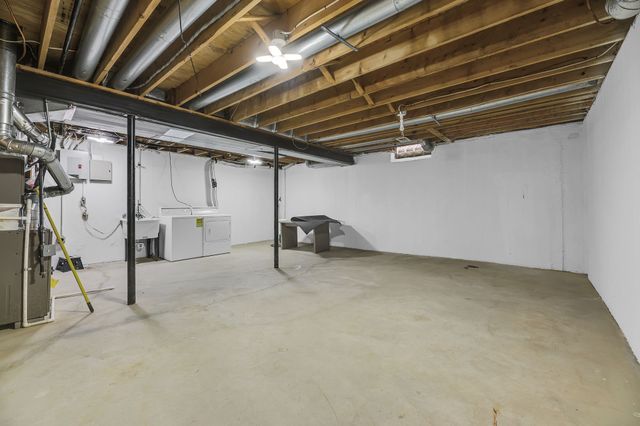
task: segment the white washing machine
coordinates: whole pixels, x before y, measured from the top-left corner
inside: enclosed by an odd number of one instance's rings
[[[160,256],[166,260],[173,261],[229,253],[231,249],[231,216],[217,213],[214,209],[206,208],[160,208]]]

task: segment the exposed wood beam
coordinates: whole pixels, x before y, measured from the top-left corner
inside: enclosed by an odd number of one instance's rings
[[[246,15],[246,16],[239,18],[237,22],[263,22],[271,20],[275,18],[275,15]]]
[[[429,130],[428,131],[441,141],[445,143],[450,143],[453,141],[450,139],[440,131],[434,128],[429,128]]]
[[[53,32],[60,4],[60,0],[46,0],[45,3],[41,24],[40,45],[38,56],[37,68],[44,69]]]
[[[254,21],[250,21],[250,25],[254,31],[266,46],[270,46],[269,45],[271,41],[270,37],[268,36],[260,24]]]
[[[335,78],[331,72],[327,67],[327,66],[322,65],[318,67],[318,68],[327,82],[329,82],[332,86],[336,82]]]
[[[470,0],[426,0],[390,19],[379,23],[360,33],[349,38],[348,43],[361,48],[380,42],[394,33],[411,27],[432,17],[442,13]],[[212,114],[250,98],[276,86],[333,61],[351,53],[351,49],[342,43],[337,44],[305,60],[301,66],[286,73],[279,73],[260,82],[238,91],[226,98],[212,104],[205,109],[205,113]]]
[[[263,43],[259,36],[254,35],[233,48],[233,51],[222,60],[214,62],[203,69],[199,73],[182,84],[175,89],[175,99],[177,105],[182,105],[204,92],[255,63],[256,52],[260,51]],[[360,4],[363,0],[340,0],[336,2],[330,0],[299,1],[284,13],[265,26],[264,31],[268,34],[277,29],[291,30],[303,19],[320,10],[316,15],[294,31],[288,40],[293,41],[315,29],[339,15]]]
[[[96,83],[102,83],[114,65],[118,60],[160,3],[162,0],[136,0],[133,6],[129,6],[102,58],[96,70],[94,81]]]
[[[151,81],[142,91],[143,96],[149,93],[189,61],[191,57],[196,55],[208,46],[221,35],[225,32],[243,16],[253,9],[261,0],[240,0],[237,4],[228,11],[218,20],[210,26],[197,37],[188,49],[179,54],[166,68],[155,77]],[[257,24],[252,22],[252,25],[260,26]]]
[[[355,88],[359,95],[363,97],[369,106],[375,106],[374,102],[370,96],[356,79],[352,79],[353,84]]]

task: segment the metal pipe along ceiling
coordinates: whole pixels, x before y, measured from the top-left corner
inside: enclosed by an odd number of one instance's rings
[[[74,77],[86,81],[92,78],[98,64],[117,25],[125,10],[129,0],[94,0],[91,4],[91,9],[84,28],[78,51],[76,55],[72,73]]]
[[[185,30],[217,1],[215,0],[178,0],[163,16],[151,34],[141,41],[136,43],[127,60],[113,77],[109,81],[108,85],[119,90],[123,90],[130,86],[180,35],[181,29]]]
[[[544,90],[536,92],[498,100],[438,114],[419,117],[404,121],[405,127],[420,125],[438,121],[456,118],[472,114],[520,103],[558,94],[589,87],[593,87],[593,82],[586,82],[572,84]],[[317,139],[316,142],[328,142],[348,138],[368,135],[400,128],[398,123],[389,123],[391,124],[381,125]]]
[[[345,39],[350,37],[421,2],[421,0],[376,0],[369,2],[363,7],[336,20],[326,27],[332,32]],[[199,110],[210,104],[273,75],[280,71],[270,64],[255,64],[188,103],[187,107],[194,110]],[[338,42],[335,38],[323,30],[319,29],[310,34],[295,41],[285,47],[286,51],[300,53],[304,59],[334,45]]]

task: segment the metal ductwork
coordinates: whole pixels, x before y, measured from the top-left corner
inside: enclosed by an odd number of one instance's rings
[[[129,0],[94,0],[91,4],[91,8],[89,15],[85,24],[78,50],[76,55],[72,73],[74,77],[86,81],[92,78],[99,62],[117,25],[125,11]]]
[[[108,85],[119,90],[123,90],[130,86],[181,34],[181,26],[184,31],[192,24],[216,2],[216,0],[181,0],[174,2],[173,6],[166,12],[151,34],[136,45],[129,55],[127,60],[113,77],[109,80]]]
[[[607,0],[605,7],[608,14],[615,19],[619,20],[623,20],[628,19],[640,14],[640,0]]]
[[[291,43],[285,47],[287,51],[299,53],[303,58],[307,58],[338,43],[337,39],[331,33],[336,34],[339,38],[346,39],[421,2],[421,0],[377,0],[366,2],[365,6],[336,20],[326,27],[329,31],[320,29]],[[194,110],[199,110],[210,104],[226,97],[236,92],[271,76],[279,72],[278,68],[265,64],[255,64],[216,87],[188,103],[187,107]]]
[[[26,115],[14,104],[13,107],[13,122],[18,129],[23,133],[32,141],[36,143],[47,147],[50,145],[50,141],[48,135],[42,133]]]
[[[404,127],[416,126],[444,120],[451,119],[495,109],[533,100],[594,86],[594,82],[586,82],[567,85],[499,100],[433,115],[424,116],[404,121]],[[399,128],[399,123],[392,123],[325,137],[316,139],[315,142],[328,142],[342,139],[369,135],[381,132],[393,130]]]
[[[14,107],[15,97],[15,81],[17,56],[16,51],[17,44],[3,41],[16,40],[16,27],[0,19],[0,150],[10,154],[31,156],[39,159],[43,162],[58,186],[43,189],[44,196],[49,197],[67,194],[73,190],[73,185],[57,159],[53,151],[48,148],[49,138],[40,132],[21,111],[14,115],[17,108]],[[22,141],[14,139],[13,123],[17,128],[42,145],[31,142]]]

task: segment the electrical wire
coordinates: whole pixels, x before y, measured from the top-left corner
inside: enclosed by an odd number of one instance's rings
[[[15,24],[22,39],[23,51],[21,56],[18,60],[18,61],[22,61],[22,59],[26,56],[27,48],[27,43],[26,38],[18,22],[10,4],[8,0],[4,0],[4,2]]]
[[[174,188],[173,175],[173,169],[171,152],[169,152],[170,178],[170,185],[173,195],[174,198],[177,202],[190,208],[190,211],[192,215],[193,213],[193,206],[178,199]]]
[[[120,221],[114,229],[110,233],[106,233],[94,227],[87,222],[89,221],[84,221],[85,229],[90,236],[97,239],[102,240],[107,240],[116,233],[116,232],[122,225]],[[98,235],[94,233],[94,232],[101,234],[102,235]]]

